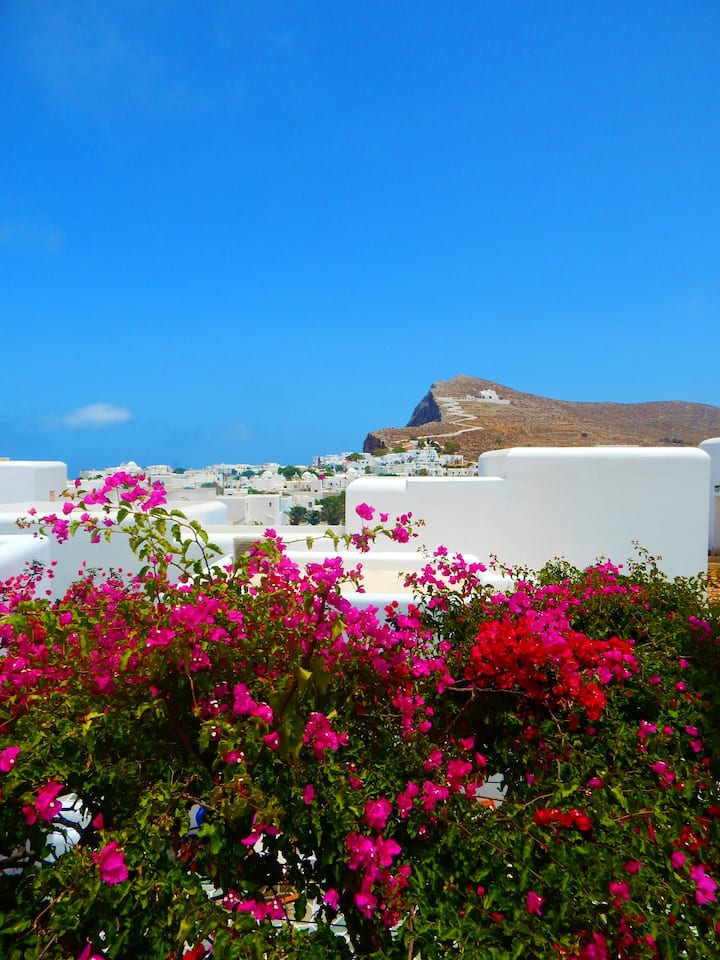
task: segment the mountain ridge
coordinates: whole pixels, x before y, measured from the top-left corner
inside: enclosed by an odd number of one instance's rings
[[[413,446],[413,441],[431,442],[448,452],[462,453],[466,458],[475,458],[488,450],[517,446],[592,446],[614,444],[650,446],[694,446],[707,438],[720,435],[720,407],[679,400],[646,401],[638,403],[566,401],[525,393],[497,382],[459,374],[450,380],[434,382],[418,403],[405,427],[388,427],[368,432],[363,447],[364,452]]]

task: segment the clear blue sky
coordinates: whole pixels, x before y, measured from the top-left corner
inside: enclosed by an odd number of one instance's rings
[[[369,429],[403,425],[432,382],[464,373],[559,399],[631,401],[677,399],[720,404],[720,4],[715,0],[572,2],[371,2],[127,0],[5,0],[0,6],[0,453],[15,458],[60,458],[74,470],[128,460],[189,466],[211,462],[308,461],[319,453],[360,448]]]

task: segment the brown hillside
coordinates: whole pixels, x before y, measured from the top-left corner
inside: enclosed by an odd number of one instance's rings
[[[704,439],[720,435],[720,407],[681,401],[663,401],[629,404],[609,402],[577,402],[557,400],[520,392],[492,381],[461,375],[450,380],[434,383],[415,409],[407,427],[379,429],[368,434],[363,447],[365,452],[405,445],[414,439],[430,440],[453,452],[455,446],[466,458],[474,459],[487,450],[517,446],[590,446],[611,444],[656,445],[696,445]],[[490,390],[509,403],[500,404],[481,399],[481,392]]]

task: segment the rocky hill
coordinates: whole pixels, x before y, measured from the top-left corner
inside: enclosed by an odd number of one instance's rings
[[[365,452],[411,446],[413,441],[433,442],[446,451],[462,453],[466,458],[474,459],[487,450],[517,446],[590,446],[611,444],[656,445],[695,445],[710,437],[720,436],[720,407],[681,401],[662,401],[641,403],[585,402],[562,401],[523,393],[492,381],[461,375],[450,380],[434,383],[416,407],[406,427],[391,427],[373,431],[367,435],[363,448]]]

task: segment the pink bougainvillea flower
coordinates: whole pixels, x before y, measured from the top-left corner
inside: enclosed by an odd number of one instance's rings
[[[629,874],[633,875],[638,873],[642,866],[642,862],[637,860],[633,860],[625,863],[622,869]]]
[[[336,751],[341,745],[346,746],[348,742],[347,732],[338,734],[333,731],[329,720],[325,715],[319,712],[311,712],[306,726],[302,743],[311,745],[316,759],[323,760],[325,750]]]
[[[443,802],[449,798],[449,791],[447,787],[436,784],[430,781],[426,781],[423,787],[423,806],[425,810],[433,810],[437,804]]]
[[[638,738],[642,741],[646,740],[649,734],[657,732],[657,727],[654,723],[650,723],[644,720],[641,720],[638,732]]]
[[[426,771],[430,771],[434,769],[438,769],[441,765],[443,760],[443,755],[441,751],[436,748],[434,748],[430,753],[428,757],[424,762],[423,766]]]
[[[413,801],[419,794],[419,788],[414,782],[410,781],[407,785],[406,790],[397,796],[398,813],[401,818],[407,817],[413,806]]]
[[[61,810],[62,806],[61,802],[56,799],[59,792],[63,789],[63,785],[53,781],[41,788],[35,803],[35,812],[40,819],[50,822],[57,813]]]
[[[117,842],[112,840],[98,853],[93,853],[93,859],[98,866],[101,879],[108,885],[121,883],[128,879],[128,870],[124,860],[124,852],[118,848]]]
[[[241,843],[246,846],[254,846],[257,842],[261,840],[264,834],[268,836],[277,836],[280,830],[273,825],[257,819],[257,815],[255,815],[251,832],[248,836],[242,839]]]
[[[234,702],[233,703],[233,711],[237,714],[241,715],[249,713],[256,705],[247,687],[243,682],[236,685],[233,689]]]
[[[4,749],[0,754],[0,772],[7,773],[13,768],[20,750],[19,746],[11,746]]]
[[[97,953],[93,952],[91,943],[87,943],[85,947],[81,953],[76,960],[105,960],[102,954]]]
[[[273,720],[273,710],[267,703],[260,703],[255,705],[251,711],[252,715],[257,717],[270,726]]]
[[[408,542],[410,537],[409,531],[404,527],[398,524],[391,532],[390,535],[391,539],[399,543],[404,544]]]
[[[377,906],[378,901],[376,896],[362,889],[360,892],[356,893],[354,899],[359,911],[369,918],[372,916]]]
[[[373,519],[375,512],[374,508],[365,503],[358,504],[355,509],[356,514],[363,520],[370,521]]]
[[[375,849],[377,860],[381,867],[387,867],[391,866],[394,857],[403,851],[399,843],[392,839],[385,840],[383,837],[378,837],[375,843]]]
[[[690,875],[692,880],[696,887],[695,896],[696,902],[701,905],[716,900],[716,893],[717,883],[711,876],[705,873],[705,869],[703,864],[695,865],[690,868]]]
[[[626,881],[611,881],[609,885],[609,892],[615,897],[621,900],[627,901],[630,897],[630,892],[629,887]]]
[[[273,731],[263,737],[263,741],[270,750],[274,751],[278,750],[280,743],[279,735],[277,731]]]
[[[104,829],[104,818],[102,812],[99,812],[96,816],[92,821],[92,824],[95,829],[100,831]]]
[[[684,865],[686,858],[686,854],[679,850],[675,850],[671,856],[671,864],[675,870],[680,869]]]
[[[386,826],[388,818],[392,810],[392,803],[382,797],[376,800],[368,799],[365,806],[365,820],[372,829],[378,832],[382,832]]]
[[[304,788],[302,793],[304,804],[309,805],[315,798],[316,794],[314,786],[312,784],[307,784]]]
[[[339,894],[333,887],[327,890],[323,899],[323,902],[329,906],[334,910],[337,910],[339,903]]]
[[[540,917],[542,916],[541,908],[544,902],[544,898],[539,895],[534,890],[530,890],[527,895],[526,902],[526,909],[529,914],[535,914]]]

